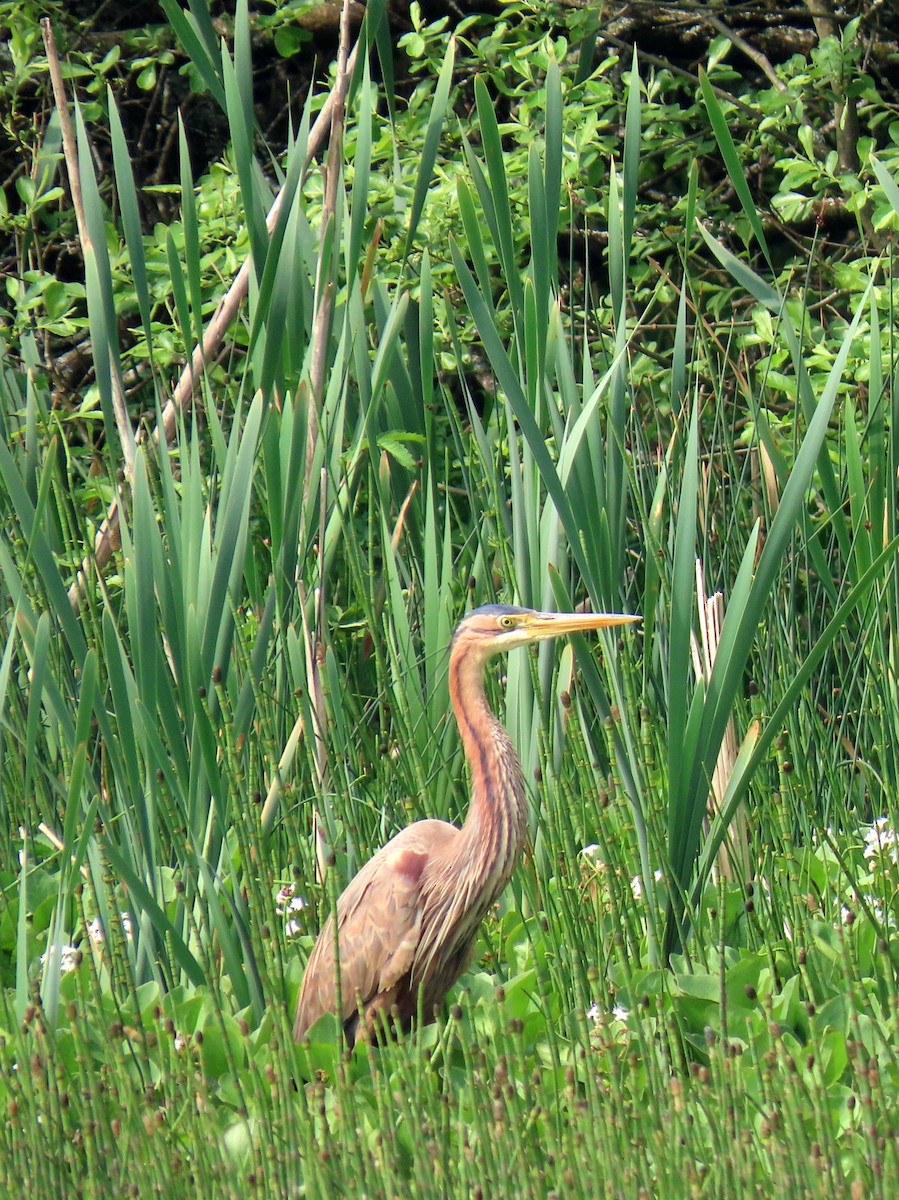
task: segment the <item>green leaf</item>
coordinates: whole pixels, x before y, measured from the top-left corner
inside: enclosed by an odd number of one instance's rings
[[[406,230],[403,253],[403,261],[407,259],[411,248],[414,243],[429,188],[432,180],[448,105],[450,91],[452,84],[456,45],[454,37],[450,37],[436,86],[426,129]]]
[[[700,68],[699,75],[703,99],[732,185],[758,244],[773,274],[775,273],[760,217],[747,184],[745,172],[740,160],[728,123],[705,71]]]

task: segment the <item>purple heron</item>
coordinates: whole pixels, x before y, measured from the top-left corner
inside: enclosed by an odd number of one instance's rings
[[[480,923],[509,880],[525,845],[527,807],[522,768],[505,729],[487,704],[483,681],[485,663],[497,654],[547,638],[624,624],[640,618],[619,614],[547,613],[503,605],[488,605],[472,611],[459,624],[452,639],[449,662],[449,694],[471,774],[471,803],[462,828],[436,818],[417,821],[393,837],[357,874],[337,901],[337,939],[331,915],[325,924],[309,957],[297,1002],[293,1035],[299,1041],[322,1014],[339,1012],[349,1046],[354,1043],[361,1022],[370,1037],[377,1038],[385,1022],[407,1029],[418,1012],[429,1023],[470,960]],[[335,940],[339,947],[339,993],[335,959]]]

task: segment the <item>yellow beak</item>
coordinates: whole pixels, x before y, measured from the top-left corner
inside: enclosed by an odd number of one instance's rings
[[[641,620],[640,616],[623,614],[593,613],[555,613],[539,612],[532,615],[525,624],[526,632],[536,638],[545,638],[552,637],[633,623]]]

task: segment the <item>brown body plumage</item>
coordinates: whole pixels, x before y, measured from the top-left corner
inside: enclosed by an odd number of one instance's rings
[[[521,766],[505,730],[488,706],[483,684],[484,665],[495,654],[544,638],[620,624],[637,618],[604,614],[551,614],[493,604],[470,613],[458,626],[450,649],[449,693],[472,777],[471,804],[462,828],[435,819],[420,820],[399,833],[361,869],[338,900],[341,1016],[349,1044],[356,1039],[360,1014],[369,1033],[377,1036],[385,1019],[406,1029],[419,1010],[429,1022],[470,960],[480,923],[511,877],[525,843],[527,808]],[[294,1038],[299,1040],[323,1013],[338,1011],[333,916],[323,928],[309,958],[296,1007]]]

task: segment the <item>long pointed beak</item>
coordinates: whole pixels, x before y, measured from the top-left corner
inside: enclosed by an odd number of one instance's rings
[[[546,638],[633,623],[641,620],[640,616],[623,614],[595,613],[554,613],[540,612],[534,614],[527,623],[526,628],[528,633],[536,638]]]

